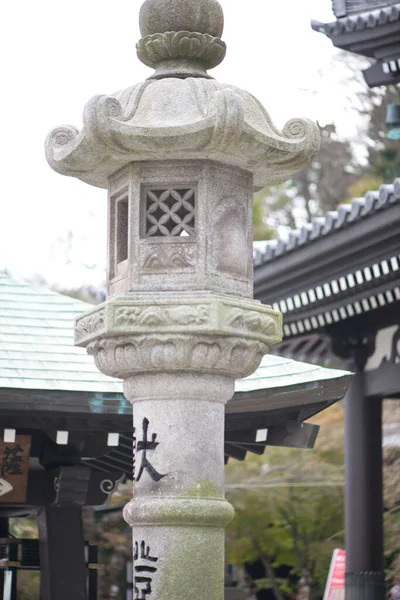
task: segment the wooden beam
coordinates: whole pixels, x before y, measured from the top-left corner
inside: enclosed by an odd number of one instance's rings
[[[266,445],[273,446],[304,448],[313,448],[319,431],[319,426],[294,420],[287,420],[280,425],[265,428],[267,432],[264,440],[257,439],[257,430],[234,430],[225,432],[225,442],[232,443],[236,446],[255,453],[263,454]]]
[[[224,447],[225,449],[225,455],[236,459],[240,461],[244,461],[246,454],[246,450],[244,450],[236,445],[231,443],[225,443]]]
[[[365,372],[365,395],[369,398],[389,398],[395,396],[400,396],[400,363],[394,363],[384,362],[379,368]]]
[[[116,489],[119,482],[123,480],[125,476],[122,471],[95,472],[82,465],[81,467],[63,467],[59,469],[48,471],[33,471],[29,473],[27,497],[27,504],[33,506],[48,506],[58,504],[74,506],[99,506],[107,503],[111,495]],[[78,476],[81,471],[83,476]]]
[[[346,584],[345,597],[351,600],[360,599],[385,600],[383,542],[382,447],[382,401],[365,397],[365,386],[366,380],[364,372],[358,372],[353,378],[345,399],[345,523],[346,549]]]
[[[266,444],[269,446],[276,446],[298,448],[313,448],[320,428],[318,425],[295,421],[286,421],[283,425],[275,427],[269,428]]]
[[[325,283],[328,279],[335,279],[398,254],[399,244],[400,206],[396,204],[382,211],[374,213],[372,218],[361,219],[350,228],[346,227],[332,232],[328,235],[322,235],[315,240],[298,247],[292,251],[285,252],[280,256],[254,268],[254,297],[269,304]]]

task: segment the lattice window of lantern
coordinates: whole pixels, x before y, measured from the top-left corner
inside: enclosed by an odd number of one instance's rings
[[[129,217],[129,209],[128,198],[124,198],[117,201],[116,206],[116,262],[118,264],[124,261],[128,258],[128,239]]]
[[[183,187],[181,188],[171,188],[165,189],[149,188],[145,189],[143,199],[144,207],[144,237],[168,237],[187,236],[191,237],[195,235],[195,188]]]

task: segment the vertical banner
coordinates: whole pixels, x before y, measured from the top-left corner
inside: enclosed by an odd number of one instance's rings
[[[14,572],[10,570],[6,570],[4,573],[4,581],[3,596],[0,600],[12,600],[12,580],[14,576],[15,578],[15,572]]]
[[[335,549],[332,558],[327,582],[324,595],[323,600],[344,600],[345,596],[345,581],[346,559],[346,555],[345,550]]]
[[[28,435],[17,435],[13,443],[0,440],[0,503],[24,503],[26,499],[27,481],[28,477],[31,437]]]

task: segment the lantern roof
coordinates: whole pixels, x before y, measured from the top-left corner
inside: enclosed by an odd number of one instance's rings
[[[221,38],[223,27],[223,12],[217,0],[146,0],[140,11],[140,29],[143,36],[137,45],[137,55],[143,63],[156,69],[147,80],[110,95],[99,95],[89,100],[83,111],[83,126],[80,131],[72,126],[56,127],[46,139],[46,157],[51,167],[59,173],[76,177],[92,185],[106,188],[110,176],[130,162],[153,160],[194,159],[211,159],[253,172],[255,188],[285,180],[308,163],[319,148],[319,131],[314,123],[306,119],[292,119],[279,131],[260,102],[249,93],[234,86],[217,82],[206,72],[224,59],[226,48]]]

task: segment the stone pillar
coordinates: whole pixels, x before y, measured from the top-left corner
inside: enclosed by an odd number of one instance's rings
[[[227,377],[196,374],[150,374],[132,378],[125,386],[127,396],[134,402],[134,415],[137,431],[134,499],[125,509],[125,519],[133,526],[135,587],[139,598],[141,593],[152,591],[154,598],[183,598],[190,600],[222,597],[224,577],[224,528],[233,516],[233,508],[224,498],[224,463],[221,451],[223,444],[224,404],[233,395],[233,380]],[[158,447],[152,451],[153,437]],[[154,579],[151,572],[148,567],[154,568]]]
[[[235,377],[250,375],[258,365],[270,339],[274,339],[278,330],[278,315],[257,302],[209,292],[171,294],[154,292],[115,298],[96,310],[105,311],[102,318],[96,312],[77,321],[78,332],[85,329],[91,318],[101,319],[106,330],[112,332],[117,329],[125,335],[102,336],[88,344],[88,350],[94,357],[98,367],[103,373],[124,378],[124,393],[134,406],[135,446],[134,498],[125,509],[125,519],[133,526],[135,597],[178,600],[204,600],[222,598],[224,575],[224,528],[233,516],[233,509],[224,497],[224,405],[233,396]]]
[[[150,79],[110,96],[96,96],[85,106],[82,132],[71,126],[58,127],[49,134],[46,144],[46,159],[54,170],[108,190],[109,231],[108,240],[108,301],[76,320],[76,344],[86,347],[101,372],[124,380],[124,393],[134,406],[134,496],[124,513],[133,530],[135,600],[223,600],[224,528],[234,514],[224,497],[224,404],[233,396],[235,379],[246,377],[256,369],[270,345],[281,339],[281,315],[252,298],[252,190],[287,179],[311,159],[320,145],[317,127],[306,119],[290,120],[280,133],[261,104],[246,91],[214,81],[206,71],[224,60],[223,12],[217,0],[145,0],[140,13],[141,38],[136,49],[141,62],[156,69]]]

